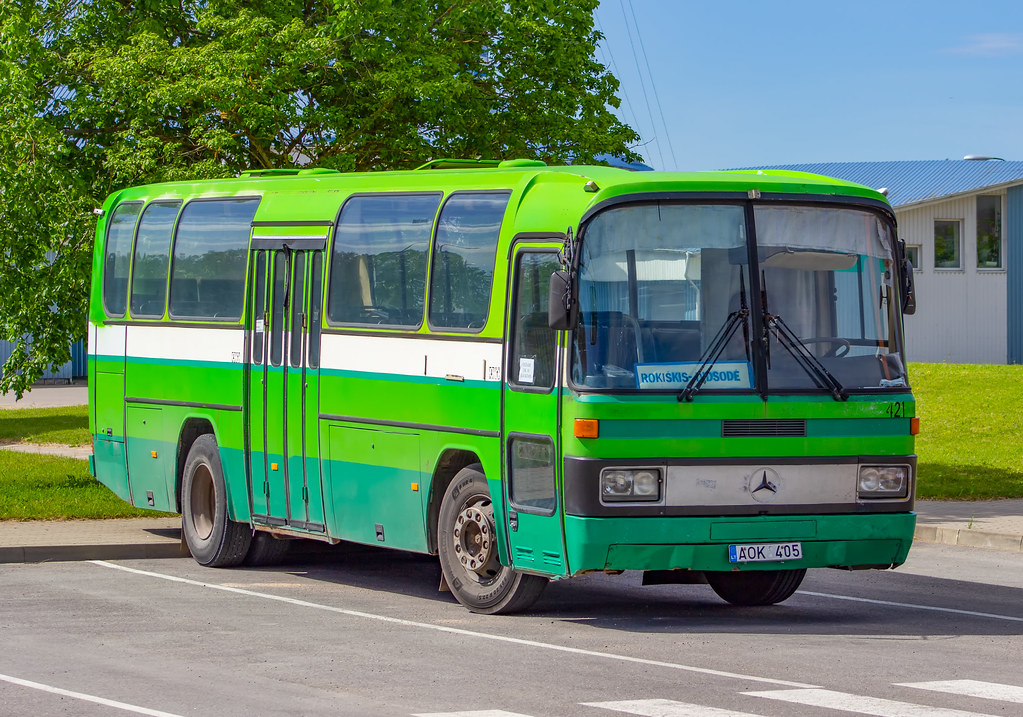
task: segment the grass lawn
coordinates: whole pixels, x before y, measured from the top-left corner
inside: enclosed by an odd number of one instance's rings
[[[165,516],[169,514],[136,509],[116,496],[89,474],[87,460],[0,450],[0,520],[50,520],[139,517],[144,516]]]
[[[917,414],[921,419],[921,433],[917,437],[916,449],[919,457],[918,498],[965,500],[1023,497],[1023,365],[1009,366],[937,364],[911,364],[909,376],[917,401]]]
[[[37,443],[50,443],[74,446],[90,444],[91,439],[88,426],[88,406],[74,406],[70,407],[31,409],[0,409],[0,443],[14,443],[18,442]]]

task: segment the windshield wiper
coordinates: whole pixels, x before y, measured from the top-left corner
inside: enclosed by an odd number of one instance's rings
[[[749,311],[746,294],[744,276],[740,268],[739,276],[740,280],[740,307],[737,311],[731,312],[711,343],[701,357],[701,364],[699,368],[691,377],[678,395],[678,401],[692,401],[694,396],[700,389],[706,380],[710,369],[718,360],[740,324],[742,325],[747,361],[750,360],[749,325]]]
[[[769,333],[773,332],[779,343],[792,355],[796,362],[814,381],[817,387],[829,391],[837,402],[848,400],[848,393],[840,383],[787,325],[780,315],[770,314],[767,310],[767,296],[765,279],[762,273],[761,281],[764,322],[764,344],[768,367],[770,369]]]

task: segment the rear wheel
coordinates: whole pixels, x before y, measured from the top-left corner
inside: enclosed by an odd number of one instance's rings
[[[796,570],[778,570],[731,572],[719,572],[709,571],[705,573],[708,582],[716,594],[729,603],[744,606],[757,606],[774,604],[784,601],[796,592],[806,573],[805,568]]]
[[[264,567],[278,565],[283,561],[289,550],[291,541],[287,539],[279,539],[269,533],[263,532],[256,532],[252,537],[250,546],[244,560],[245,565],[255,567]]]
[[[204,434],[197,438],[189,451],[184,468],[182,491],[182,531],[191,554],[202,565],[213,567],[228,567],[240,564],[245,557],[250,545],[251,530],[248,525],[228,520],[226,487],[218,448],[215,438],[210,434]]]
[[[510,613],[526,609],[537,600],[547,583],[546,578],[522,573],[499,563],[493,507],[486,479],[478,463],[461,470],[449,485],[441,504],[438,531],[438,552],[445,580],[457,600],[471,611],[486,614]]]

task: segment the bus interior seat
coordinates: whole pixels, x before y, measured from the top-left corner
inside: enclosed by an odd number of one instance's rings
[[[671,362],[675,361],[698,360],[701,354],[701,331],[697,328],[693,329],[674,326],[651,326],[644,333],[645,354],[648,362]]]
[[[587,311],[581,321],[579,331],[585,330],[585,339],[580,337],[580,341],[585,340],[585,355],[587,364],[584,368],[585,375],[589,377],[603,374],[607,381],[608,387],[617,386],[634,385],[635,365],[644,361],[644,354],[639,323],[634,317],[619,311]]]

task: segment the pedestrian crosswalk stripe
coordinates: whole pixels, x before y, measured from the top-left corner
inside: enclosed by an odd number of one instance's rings
[[[795,690],[777,690],[757,692],[744,692],[745,695],[765,698],[816,707],[881,717],[993,717],[985,714],[953,709],[934,707],[822,689],[797,689]]]
[[[622,712],[641,717],[759,717],[753,713],[741,712],[680,702],[664,699],[646,699],[642,700],[582,703],[584,705]]]
[[[477,711],[443,712],[439,713],[418,713],[411,716],[413,717],[529,717],[531,716],[502,710],[479,710]]]
[[[1023,703],[1023,687],[972,680],[951,680],[947,681],[938,681],[907,683],[898,683],[899,686],[981,698],[1019,703]]]

